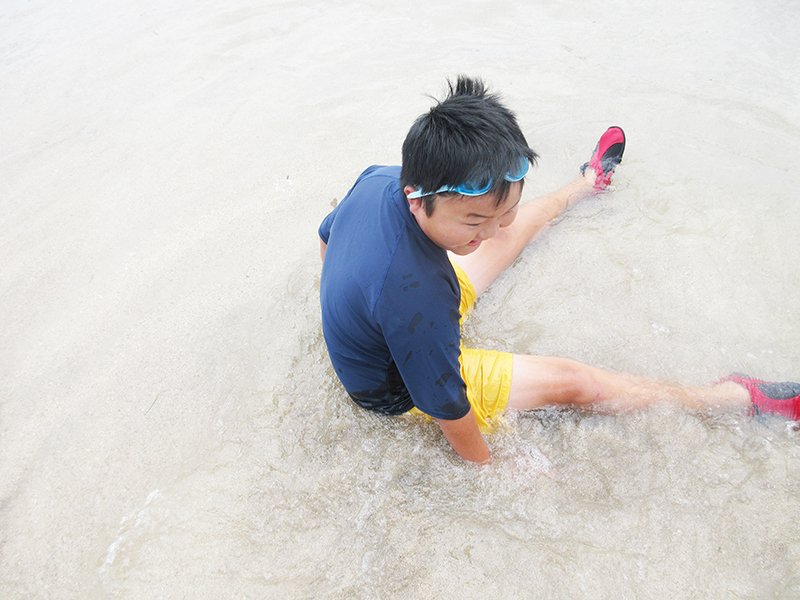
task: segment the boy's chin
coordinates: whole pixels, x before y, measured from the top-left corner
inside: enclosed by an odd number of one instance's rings
[[[463,256],[469,255],[474,252],[479,248],[481,244],[479,243],[475,245],[466,245],[457,247],[449,250],[451,252],[456,255]]]

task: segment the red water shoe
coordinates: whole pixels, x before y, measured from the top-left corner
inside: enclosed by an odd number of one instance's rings
[[[777,414],[795,421],[800,420],[800,383],[790,382],[766,382],[737,373],[735,373],[720,380],[719,382],[732,381],[746,388],[750,394],[754,413],[758,414],[762,412]]]
[[[607,129],[601,137],[593,152],[591,159],[581,167],[581,173],[584,174],[587,167],[591,167],[595,170],[596,176],[596,180],[594,188],[598,192],[604,190],[608,185],[615,168],[620,163],[625,147],[626,138],[623,131],[620,127],[614,126]]]

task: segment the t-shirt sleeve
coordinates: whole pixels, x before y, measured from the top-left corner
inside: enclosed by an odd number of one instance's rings
[[[326,244],[328,244],[331,228],[335,219],[338,210],[341,203],[328,214],[322,222],[318,230],[319,238]]]
[[[338,212],[343,203],[346,202],[355,187],[366,177],[375,171],[375,170],[381,168],[377,165],[373,165],[366,169],[358,178],[354,184],[345,196],[329,214],[325,218],[322,222],[318,230],[319,237],[325,244],[329,244],[330,232]]]
[[[442,272],[437,276],[418,277],[410,268],[408,272],[396,271],[395,276],[388,278],[374,312],[396,365],[416,407],[423,412],[436,418],[451,420],[462,418],[469,412],[470,406],[466,396],[466,387],[460,374],[460,315],[458,311],[459,291],[453,288],[452,279]],[[428,268],[441,271],[442,267],[432,265]]]

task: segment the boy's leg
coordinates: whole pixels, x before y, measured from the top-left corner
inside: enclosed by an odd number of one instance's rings
[[[660,401],[676,401],[692,409],[748,409],[751,405],[750,393],[742,385],[729,381],[710,387],[691,387],[674,385],[627,374],[615,374],[568,359],[525,355],[514,355],[510,394],[507,408],[521,410],[532,409],[550,405],[586,406],[597,410],[616,411],[638,408]]]
[[[500,229],[494,237],[483,242],[474,253],[464,256],[450,255],[451,259],[459,265],[467,274],[475,289],[477,295],[481,294],[504,270],[514,262],[524,248],[560,214],[578,199],[593,195],[596,176],[592,168],[587,168],[584,175],[556,191],[521,205],[513,223],[507,227]]]
[[[625,135],[621,128],[615,126],[607,129],[600,138],[589,161],[581,167],[582,176],[559,190],[521,206],[515,220],[510,226],[500,229],[495,237],[485,241],[473,254],[453,259],[463,268],[479,295],[514,261],[529,242],[575,201],[603,190],[608,184],[615,168],[621,160],[625,149]]]

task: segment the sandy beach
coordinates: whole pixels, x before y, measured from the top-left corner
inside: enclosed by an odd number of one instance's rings
[[[800,436],[791,422],[736,414],[700,415],[669,405],[615,417],[549,410],[509,419],[487,438],[501,459],[481,470],[459,462],[434,427],[413,420],[380,418],[353,407],[329,366],[319,324],[317,226],[367,165],[400,163],[400,146],[411,123],[460,72],[483,77],[514,108],[531,145],[543,158],[524,189],[528,199],[570,181],[607,125],[624,126],[629,145],[610,192],[562,216],[481,299],[463,334],[471,344],[517,352],[565,356],[609,369],[700,385],[738,370],[778,381],[800,379],[800,201],[800,4],[794,0],[549,2],[250,2],[6,0],[0,14],[0,597],[22,598],[797,598],[800,593]],[[559,480],[541,476],[543,459],[561,474]]]

